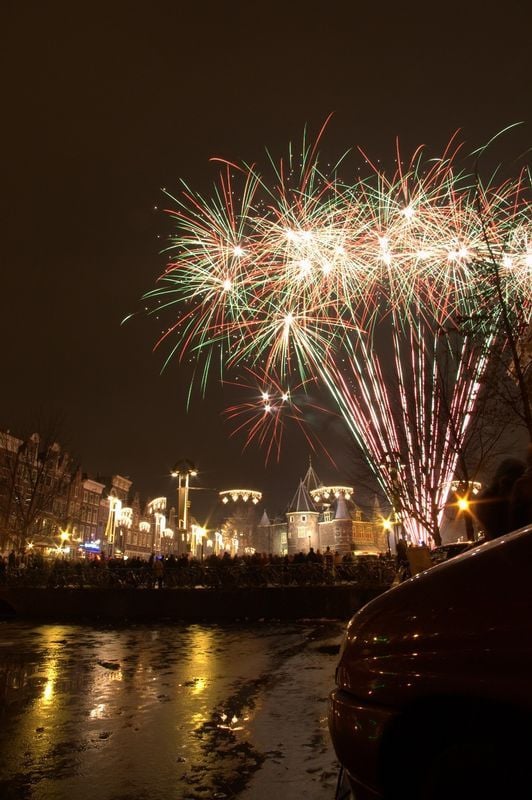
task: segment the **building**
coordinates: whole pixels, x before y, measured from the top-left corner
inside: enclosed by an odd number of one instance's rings
[[[364,519],[361,509],[353,501],[353,489],[344,485],[326,486],[321,483],[311,464],[300,482],[289,505],[285,521],[270,522],[265,509],[257,526],[254,538],[255,548],[262,552],[293,555],[299,552],[307,553],[311,547],[316,551],[324,551],[327,547],[342,554],[376,554],[387,550],[386,535],[378,503],[375,503],[371,519]]]
[[[14,436],[9,431],[0,433],[0,552],[13,548],[20,550],[33,546],[35,542],[50,548],[61,546],[60,535],[67,525],[68,516],[69,489],[72,476],[72,465],[70,457],[57,442],[43,438],[35,433],[25,439]]]
[[[87,546],[88,550],[97,548],[96,543],[99,539],[99,512],[105,485],[89,477],[78,468],[74,473],[70,482],[68,499],[67,530],[73,543],[79,543],[79,546]]]
[[[310,495],[304,480],[302,480],[289,506],[287,517],[287,552],[289,556],[302,551],[307,553],[311,547],[315,550],[320,549],[320,538],[318,525],[320,513]]]

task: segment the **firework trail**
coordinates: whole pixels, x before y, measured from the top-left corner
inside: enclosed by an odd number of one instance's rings
[[[267,179],[254,165],[223,163],[212,198],[204,198],[185,185],[169,211],[178,226],[167,247],[168,265],[156,288],[146,297],[176,314],[173,324],[164,331],[158,344],[170,343],[168,358],[192,358],[197,362],[203,392],[219,367],[222,373],[243,374],[248,390],[283,398],[289,385],[304,392],[307,383],[318,381],[327,391],[411,538],[417,542],[437,535],[442,511],[495,338],[499,335],[493,276],[497,268],[508,308],[517,327],[531,320],[532,230],[524,176],[500,184],[490,181],[485,184],[455,166],[460,148],[453,139],[441,158],[429,160],[420,148],[405,167],[398,152],[396,174],[388,177],[365,157],[368,176],[351,180],[345,156],[325,173],[320,168],[316,145],[303,140],[302,148],[277,164],[270,158],[271,179]],[[288,420],[304,428],[304,405],[283,400],[273,413],[271,403],[243,402],[225,412],[247,439],[267,447],[267,456],[280,454],[283,428]],[[476,319],[475,335],[468,332],[462,321]]]

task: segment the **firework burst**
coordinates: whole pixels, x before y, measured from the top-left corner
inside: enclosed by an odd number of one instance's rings
[[[441,158],[428,160],[420,148],[404,168],[398,152],[396,173],[389,178],[369,163],[369,175],[352,181],[339,175],[350,172],[345,156],[324,175],[314,146],[305,141],[298,156],[271,163],[273,177],[269,180],[254,166],[223,163],[212,198],[206,199],[184,186],[170,213],[178,228],[167,248],[169,263],[156,288],[146,297],[175,312],[175,320],[158,343],[170,342],[170,356],[190,356],[203,365],[201,382],[205,391],[216,359],[221,368],[242,371],[251,400],[226,410],[227,417],[252,441],[279,457],[284,428],[288,421],[304,428],[305,406],[293,402],[294,393],[314,381],[325,387],[411,537],[419,541],[435,533],[477,396],[496,328],[494,273],[498,274],[511,316],[521,325],[531,319],[532,231],[525,179],[485,185],[456,166],[459,147],[453,140]],[[483,316],[490,319],[482,343],[461,330],[461,320]]]
[[[223,413],[233,425],[233,436],[242,433],[246,436],[245,448],[254,442],[266,452],[266,462],[272,457],[279,459],[281,453],[283,438],[287,428],[297,427],[312,450],[320,449],[334,465],[334,460],[319,436],[311,428],[309,421],[309,412],[314,412],[321,416],[331,414],[330,410],[318,404],[311,399],[310,392],[319,383],[315,377],[302,381],[291,382],[278,376],[274,372],[259,368],[255,370],[244,367],[238,380],[223,382],[238,388],[239,392],[245,394],[246,400],[227,408]]]

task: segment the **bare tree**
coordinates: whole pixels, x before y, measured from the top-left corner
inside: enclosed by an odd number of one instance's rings
[[[0,549],[11,547],[22,550],[35,536],[43,537],[51,543],[60,526],[67,520],[68,492],[71,479],[72,460],[57,442],[57,424],[43,434],[36,433],[20,438],[8,432],[0,432]]]

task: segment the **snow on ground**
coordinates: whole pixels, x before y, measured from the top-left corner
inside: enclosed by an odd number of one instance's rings
[[[334,674],[337,658],[334,646],[339,644],[342,629],[334,625],[329,636],[320,639],[286,660],[275,687],[268,694],[250,727],[250,740],[254,748],[266,756],[264,763],[254,775],[246,790],[239,796],[239,800],[270,800],[275,797],[285,800],[321,800],[334,797],[338,770],[338,765],[329,737],[327,725],[327,697],[334,684]]]

